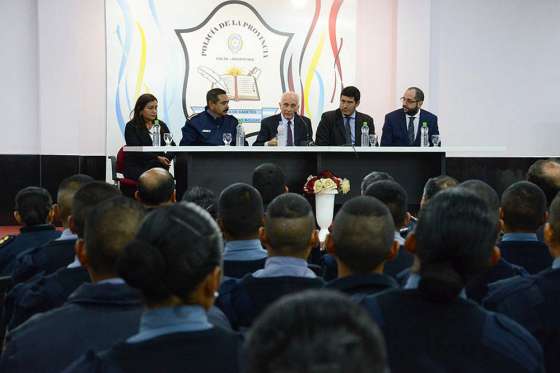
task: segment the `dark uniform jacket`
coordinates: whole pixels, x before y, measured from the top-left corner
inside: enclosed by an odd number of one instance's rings
[[[522,327],[512,320],[502,315],[486,311],[474,302],[459,297],[449,302],[437,302],[426,299],[418,289],[389,291],[366,297],[362,303],[382,330],[385,337],[390,370],[394,373],[423,371],[428,372],[478,372],[482,373],[509,372],[543,372],[544,365],[542,350],[535,339]]]
[[[180,145],[185,146],[191,145],[196,146],[213,146],[224,145],[223,138],[223,133],[231,133],[232,137],[231,145],[235,145],[236,137],[236,128],[238,124],[238,120],[232,115],[227,115],[215,119],[208,111],[207,106],[204,111],[189,118],[182,129],[182,137]]]
[[[59,372],[90,349],[96,350],[105,349],[137,332],[143,308],[140,293],[124,284],[83,284],[73,293],[62,307],[44,314],[36,316],[12,331],[7,336],[7,347],[2,355],[1,372]]]
[[[560,269],[548,269],[538,274],[524,277],[517,277],[495,283],[490,288],[489,296],[483,301],[483,305],[489,309],[505,314],[521,324],[535,336],[543,348],[545,357],[547,372],[560,372]]]
[[[15,265],[17,257],[36,247],[40,246],[59,237],[61,233],[55,229],[54,225],[46,224],[27,227],[22,227],[20,230],[20,234],[15,236],[6,236],[9,238],[3,238],[3,243],[0,244],[0,276],[11,275]]]
[[[157,158],[159,156],[164,156],[170,159],[174,156],[172,153],[157,152],[125,152],[125,168],[123,173],[125,177],[132,179],[137,180],[142,173],[154,167],[164,167]],[[131,121],[126,124],[125,131],[125,141],[127,146],[153,146],[151,134],[145,126],[138,126]],[[162,135],[170,132],[168,127],[164,122],[160,120],[160,143],[163,147],[165,143]]]
[[[549,268],[552,264],[553,259],[549,252],[547,245],[539,241],[500,241],[498,244],[502,257],[509,262],[520,266],[526,269],[531,274],[535,274]]]
[[[74,260],[75,254],[74,248],[76,239],[66,239],[64,240],[54,240],[44,245],[31,250],[26,254],[19,257],[16,262],[15,267],[12,273],[12,279],[14,283],[24,282],[41,271],[45,275],[50,274],[61,268],[66,266]]]
[[[386,290],[399,288],[397,282],[389,276],[382,274],[373,273],[371,274],[358,274],[336,279],[327,283],[324,288],[337,290],[349,295],[356,303],[360,303],[362,299],[369,295],[376,294]]]
[[[465,289],[468,298],[480,304],[484,298],[488,295],[489,285],[495,282],[517,276],[529,276],[528,272],[522,267],[512,264],[501,258],[495,265],[483,273],[470,280]]]
[[[266,258],[261,259],[253,260],[224,260],[223,265],[223,270],[224,276],[231,278],[241,278],[246,275],[254,272],[265,267]]]
[[[346,144],[346,140],[344,119],[340,109],[336,109],[336,110],[323,113],[317,128],[315,144],[319,146],[338,146]],[[361,129],[364,121],[368,124],[370,134],[374,134],[375,130],[373,118],[371,116],[356,111],[354,127],[355,125],[355,146],[361,146]]]

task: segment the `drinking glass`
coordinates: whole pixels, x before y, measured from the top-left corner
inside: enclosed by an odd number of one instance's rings
[[[370,146],[378,146],[378,141],[377,143],[378,138],[376,134],[370,134],[369,137]]]
[[[432,135],[431,139],[434,147],[437,147],[441,146],[441,140],[440,135]]]
[[[230,144],[232,141],[232,134],[228,132],[224,133],[222,138],[225,145],[226,146],[230,146]]]
[[[172,142],[172,137],[171,133],[164,133],[164,139],[166,146],[170,146]]]

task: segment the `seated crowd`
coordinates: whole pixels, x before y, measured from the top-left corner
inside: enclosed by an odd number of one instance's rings
[[[426,181],[418,213],[412,216],[406,191],[388,172],[364,172],[360,194],[339,207],[324,243],[319,241],[312,205],[303,195],[288,190],[282,169],[274,164],[262,164],[249,176],[253,185],[235,182],[217,194],[202,187],[190,188],[178,202],[173,177],[165,168],[152,168],[140,175],[134,199],[122,195],[116,187],[79,174],[61,181],[55,204],[47,189],[27,186],[15,195],[15,218],[21,226],[20,234],[0,239],[0,275],[9,285],[2,304],[0,324],[3,343],[0,365],[1,372],[285,372],[297,373],[380,372],[560,372],[560,279],[560,212],[560,163],[553,159],[534,162],[527,174],[527,180],[511,184],[500,197],[492,187],[479,179],[460,182],[445,174]],[[59,221],[63,231],[52,224]]]

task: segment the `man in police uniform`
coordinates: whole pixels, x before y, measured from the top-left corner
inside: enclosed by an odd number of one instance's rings
[[[51,196],[48,191],[43,188],[37,187],[28,187],[19,191],[16,195],[14,216],[18,224],[23,225],[20,230],[20,234],[16,236],[9,235],[0,239],[0,275],[8,275],[12,272],[16,257],[27,251],[44,244],[54,239],[58,238],[60,234],[51,223],[54,215]]]
[[[225,90],[218,88],[214,88],[207,92],[206,98],[207,104],[204,111],[188,118],[182,130],[182,140],[179,142],[181,146],[187,145],[198,146],[213,146],[224,145],[223,134],[230,133],[232,141],[231,144],[235,146],[236,134],[236,128],[239,122],[234,116],[226,114],[229,109],[229,99]]]

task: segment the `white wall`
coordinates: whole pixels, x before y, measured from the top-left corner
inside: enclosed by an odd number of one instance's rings
[[[0,154],[37,154],[39,150],[40,129],[38,125],[38,60],[37,37],[37,11],[36,0],[0,0],[0,44],[2,48],[0,63],[0,71],[2,78],[2,94],[0,94],[0,106],[2,114],[2,121],[3,134],[0,138]]]
[[[558,68],[560,39],[560,2],[556,0],[525,1],[521,0],[393,0],[397,12],[394,24],[386,19],[376,23],[377,14],[373,14],[366,30],[384,33],[387,40],[395,40],[394,56],[380,55],[370,48],[372,58],[360,61],[394,60],[394,89],[387,92],[382,104],[368,98],[367,91],[376,89],[367,77],[367,67],[360,66],[358,76],[364,76],[362,111],[373,112],[379,129],[383,111],[394,109],[404,87],[416,84],[426,89],[426,108],[438,114],[445,143],[449,145],[507,145],[506,155],[559,155],[556,139],[560,137],[560,118],[557,114],[556,87],[560,85],[560,72]],[[104,0],[0,0],[0,40],[3,50],[0,66],[3,78],[3,93],[0,97],[4,126],[9,126],[9,136],[0,136],[0,154],[68,154],[105,155],[105,127],[106,97]],[[362,35],[358,38],[368,45],[382,45],[378,42],[369,44]],[[392,54],[390,46],[385,44],[383,50]]]

